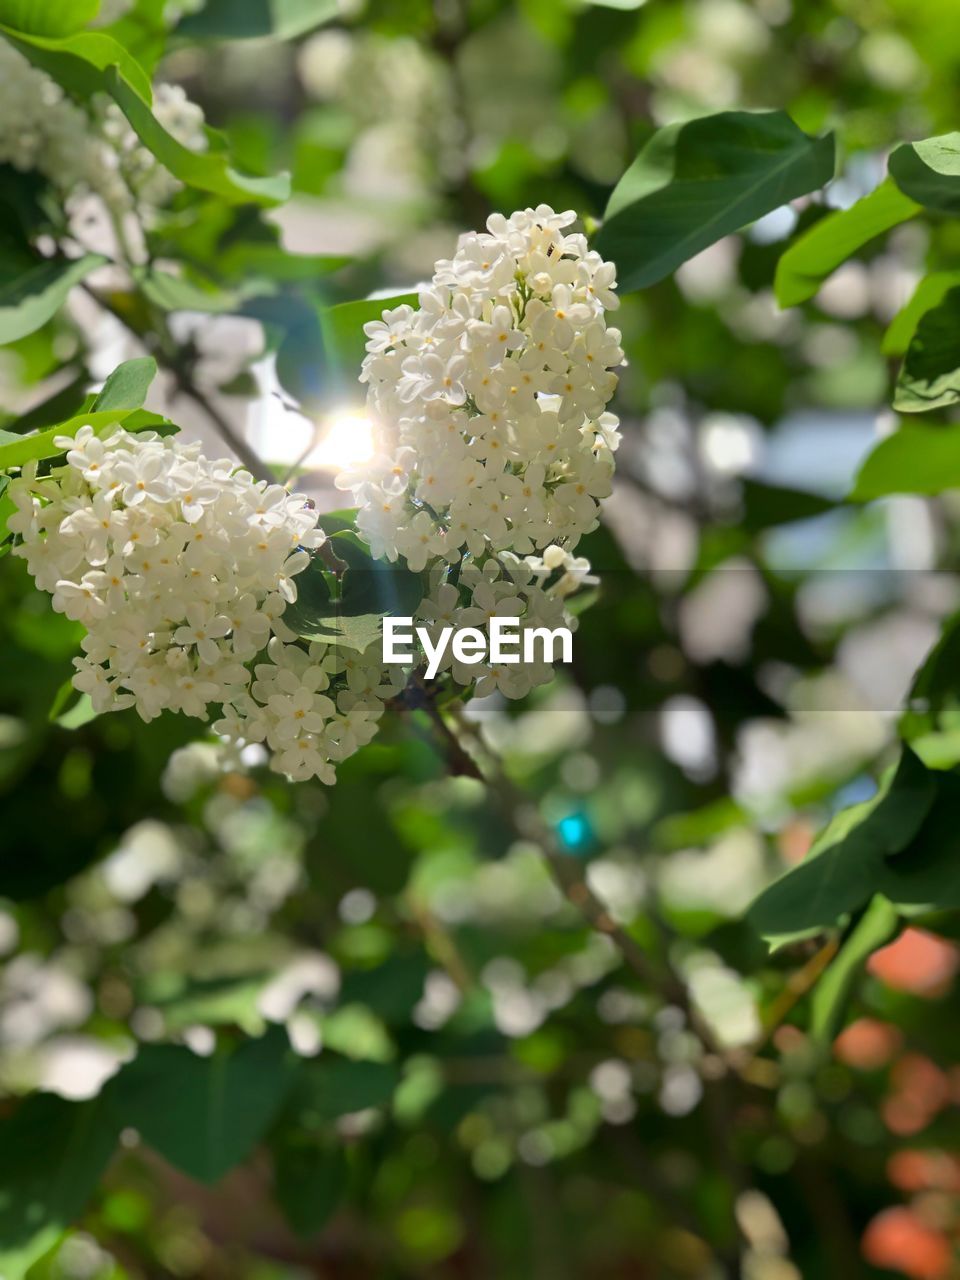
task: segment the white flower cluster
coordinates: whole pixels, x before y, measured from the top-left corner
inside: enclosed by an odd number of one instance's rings
[[[116,103],[100,97],[95,104],[96,117],[101,134],[111,153],[111,161],[122,184],[115,184],[113,203],[120,206],[132,200],[141,211],[159,207],[168,202],[180,188],[180,183],[141,141]],[[153,86],[153,114],[167,132],[189,150],[200,152],[207,150],[208,143],[204,127],[204,115],[201,107],[189,100],[182,86],[166,83]]]
[[[0,38],[0,161],[23,171],[38,170],[67,197],[93,192],[117,213],[135,206],[145,209],[165,203],[180,185],[141,142],[115,103],[99,95],[92,100],[90,114],[70,99],[50,76],[35,67],[13,46]],[[157,85],[154,92],[154,114],[165,129],[190,150],[201,151],[207,146],[202,109],[188,101],[180,86]]]
[[[542,206],[488,219],[487,232],[462,236],[454,259],[438,263],[432,283],[420,292],[418,309],[402,305],[366,327],[368,341],[363,373],[378,451],[369,462],[337,479],[338,486],[351,490],[359,508],[357,522],[375,556],[405,560],[413,570],[469,562],[471,573],[459,574],[456,585],[435,572],[436,588],[422,608],[423,616],[471,626],[495,613],[521,617],[531,625],[571,625],[562,600],[590,569],[571,554],[581,536],[597,526],[600,499],[610,493],[618,437],[618,419],[605,409],[619,381],[613,370],[624,362],[619,330],[606,326],[605,313],[617,306],[614,266],[589,249],[584,235],[564,232],[576,216]],[[452,671],[456,680],[518,696],[549,675],[524,664],[496,672],[487,667]]]
[[[296,598],[295,578],[325,539],[306,500],[235,469],[230,460],[208,461],[195,445],[117,429],[105,439],[84,425],[74,437],[57,440],[67,451],[66,465],[40,477],[33,462],[8,487],[17,509],[7,525],[20,539],[12,554],[23,557],[38,586],[52,594],[54,608],[87,627],[73,682],[100,712],[132,706],[148,721],[167,709],[208,720],[211,706],[222,708],[215,730],[238,746],[265,742],[274,768],[293,777],[334,781],[333,764],[372,738],[385,699],[395,691],[381,688],[380,665],[315,644],[305,649],[281,619],[286,604]]]
[[[543,207],[489,220],[489,233],[465,237],[453,261],[442,262],[417,311],[403,307],[371,326],[365,370],[380,451],[365,468],[338,481],[357,495],[359,526],[376,556],[428,571],[431,587],[416,612],[434,638],[447,626],[485,628],[493,617],[517,617],[522,629],[575,627],[565,602],[591,578],[589,562],[572,554],[580,537],[597,524],[599,499],[610,491],[618,420],[606,411],[623,358],[617,330],[605,326],[604,313],[616,304],[613,267],[588,250],[582,236],[562,232],[573,218]],[[273,768],[295,779],[334,780],[334,766],[373,738],[386,702],[402,691],[410,675],[400,665],[383,665],[379,641],[364,651],[299,639],[282,616],[297,595],[295,579],[326,539],[308,502],[175,439],[115,429],[105,437],[84,425],[74,437],[57,439],[67,461],[43,476],[33,462],[8,487],[17,511],[7,523],[37,585],[52,594],[54,608],[87,627],[73,684],[101,711],[133,706],[146,721],[169,709],[206,720],[218,708],[214,730],[233,745],[265,744]],[[517,698],[552,676],[548,662],[470,664],[449,647],[439,665],[460,685]]]

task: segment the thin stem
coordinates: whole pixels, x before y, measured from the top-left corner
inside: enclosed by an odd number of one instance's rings
[[[178,370],[172,369],[178,380],[177,390],[203,410],[230,449],[234,452],[242,464],[256,479],[265,481],[269,484],[277,483],[277,478],[269,467],[243,438],[237,434],[220,410],[214,405],[203,391],[182,377]]]
[[[267,465],[243,438],[237,434],[220,410],[211,402],[206,393],[194,384],[183,364],[171,354],[164,339],[166,335],[159,335],[159,341],[149,343],[110,300],[84,282],[80,287],[104,310],[120,322],[128,332],[150,352],[176,378],[176,391],[186,396],[202,409],[230,449],[234,452],[241,463],[255,478],[276,484],[276,477]]]
[[[664,972],[611,916],[586,883],[578,860],[562,850],[555,835],[534,806],[528,805],[504,772],[493,762],[483,771],[435,704],[434,698],[417,674],[411,679],[419,694],[418,704],[427,712],[441,741],[450,772],[482,780],[518,831],[538,843],[547,866],[565,897],[575,907],[588,926],[610,937],[626,965],[643,983],[666,1002],[680,1008],[706,1051],[702,1066],[704,1115],[716,1164],[723,1173],[734,1201],[750,1186],[747,1174],[733,1148],[738,1098],[744,1083],[730,1072],[731,1058],[717,1046],[713,1032],[693,1003],[685,983],[671,969]],[[731,1275],[739,1274],[739,1252],[746,1239],[734,1213],[731,1245],[716,1255]]]
[[[483,782],[522,832],[537,843],[550,871],[564,896],[577,910],[590,927],[610,938],[631,970],[648,986],[659,993],[666,1002],[678,1005],[689,1013],[689,1003],[684,986],[670,974],[665,974],[652,962],[639,945],[612,917],[587,884],[578,860],[562,850],[555,835],[533,806],[525,806],[522,797],[501,768],[482,771],[428,694],[424,700],[424,707],[442,740],[452,773],[473,777]],[[523,812],[523,821],[518,820],[519,812]]]

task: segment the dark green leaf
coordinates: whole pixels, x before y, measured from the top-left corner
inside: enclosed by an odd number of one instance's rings
[[[869,241],[916,214],[921,206],[908,198],[891,181],[885,181],[872,192],[847,209],[832,213],[819,221],[788,248],[778,262],[775,280],[775,293],[781,307],[794,306],[813,296],[827,277]]]
[[[890,175],[904,194],[926,208],[936,212],[955,215],[960,211],[960,133],[955,132],[899,146],[891,154],[888,167]]]
[[[176,1167],[203,1182],[213,1183],[247,1157],[266,1129],[282,1100],[291,1080],[288,1044],[284,1030],[273,1026],[262,1038],[246,1041],[233,1051],[219,1050],[209,1057],[199,1057],[181,1045],[144,1045],[104,1091],[111,1114],[121,1125],[135,1128],[149,1145]]]
[[[906,353],[895,391],[894,408],[901,412],[922,412],[951,405],[960,400],[960,295],[958,286],[947,291],[941,301],[920,316]]]
[[[143,357],[129,360],[123,363],[109,375],[91,407],[94,412],[134,410],[143,406],[149,388],[157,373],[156,361],[151,357]]]
[[[386,1104],[391,1098],[401,1079],[400,1068],[396,1064],[351,1060],[326,1052],[320,1059],[303,1063],[298,1071],[294,1097],[303,1114],[304,1126],[309,1129],[321,1127],[343,1115]]]
[[[176,34],[191,39],[231,40],[270,36],[280,39],[293,39],[338,16],[339,10],[338,0],[243,0],[242,4],[233,0],[208,0],[198,12],[185,16],[176,28]]]
[[[277,1201],[292,1229],[300,1236],[308,1239],[323,1227],[343,1197],[347,1184],[349,1171],[343,1146],[325,1144],[318,1140],[286,1141],[278,1147],[274,1157],[274,1187]]]
[[[645,146],[612,193],[596,243],[597,250],[617,263],[621,288],[627,291],[653,284],[711,244],[791,200],[823,186],[834,174],[834,143],[831,135],[818,139],[805,135],[784,112],[726,112],[661,129]]]
[[[922,316],[940,303],[951,289],[960,286],[960,271],[932,273],[921,280],[907,305],[896,315],[885,333],[881,349],[883,354],[889,356],[903,356],[907,350]]]
[[[0,344],[11,343],[35,331],[52,318],[64,303],[71,289],[93,271],[108,260],[101,255],[91,253],[76,259],[53,259],[39,264],[15,280],[0,288]]]
[[[874,799],[838,813],[818,838],[804,861],[767,888],[751,906],[747,918],[757,931],[775,945],[835,926],[843,917],[861,908],[880,889],[879,878],[887,856],[908,847],[932,808],[941,776],[927,769],[906,745],[897,768]]]
[[[384,311],[407,305],[418,306],[418,295],[413,292],[386,297],[346,302],[321,310],[320,321],[325,357],[328,364],[342,373],[345,379],[355,385],[366,350],[365,323],[380,320]]]
[[[750,530],[757,530],[814,517],[835,509],[836,504],[828,499],[816,494],[746,478],[742,481],[743,525]]]
[[[960,777],[952,773],[933,773],[937,785],[934,803],[922,825],[907,844],[886,854],[876,881],[876,891],[885,895],[904,915],[916,915],[931,911],[960,908],[960,828],[956,819],[960,808]]]
[[[380,638],[383,616],[411,616],[424,596],[423,575],[412,573],[401,560],[394,564],[373,559],[368,548],[352,529],[342,528],[331,534],[327,546],[346,567],[337,580],[317,556],[297,579],[297,601],[285,609],[284,620],[298,635],[363,651]]]
[[[0,1127],[0,1274],[7,1280],[22,1280],[33,1263],[48,1252],[83,1209],[95,1188],[113,1152],[120,1129],[99,1098],[86,1102],[71,1102],[53,1094],[38,1093],[26,1098]]]

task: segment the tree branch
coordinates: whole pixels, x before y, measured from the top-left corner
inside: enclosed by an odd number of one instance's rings
[[[147,342],[144,334],[140,333],[110,300],[85,282],[80,287],[102,309],[119,321],[129,333],[141,343],[176,380],[175,393],[183,394],[201,408],[227,445],[234,453],[240,462],[256,479],[276,484],[276,477],[268,466],[242,437],[238,435],[222,413],[211,401],[203,390],[195,385],[183,363],[171,354],[163,333],[155,343]]]

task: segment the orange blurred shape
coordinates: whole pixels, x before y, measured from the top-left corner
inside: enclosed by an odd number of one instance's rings
[[[902,1045],[902,1036],[898,1028],[892,1024],[874,1018],[864,1017],[853,1022],[841,1032],[834,1042],[834,1055],[846,1065],[857,1070],[876,1070],[886,1065]]]
[[[887,1174],[891,1183],[904,1192],[918,1192],[930,1190],[960,1192],[960,1158],[945,1151],[937,1149],[907,1149],[890,1156],[887,1165]]]
[[[949,1275],[952,1267],[952,1248],[949,1238],[945,1234],[926,1225],[907,1207],[900,1206],[883,1210],[868,1225],[862,1239],[862,1254],[870,1265],[899,1271],[913,1280],[938,1280]]]
[[[908,927],[893,943],[873,953],[868,962],[868,971],[894,989],[935,999],[947,991],[960,965],[960,952],[955,944],[923,930]]]
[[[902,1056],[893,1066],[890,1077],[892,1093],[883,1103],[881,1110],[884,1121],[890,1131],[901,1136],[913,1135],[925,1128],[938,1112],[950,1099],[950,1079],[929,1057],[916,1053],[910,1053]]]
[[[777,834],[777,842],[781,856],[788,865],[795,865],[803,860],[811,847],[816,829],[812,823],[801,818],[797,818],[786,824]]]

